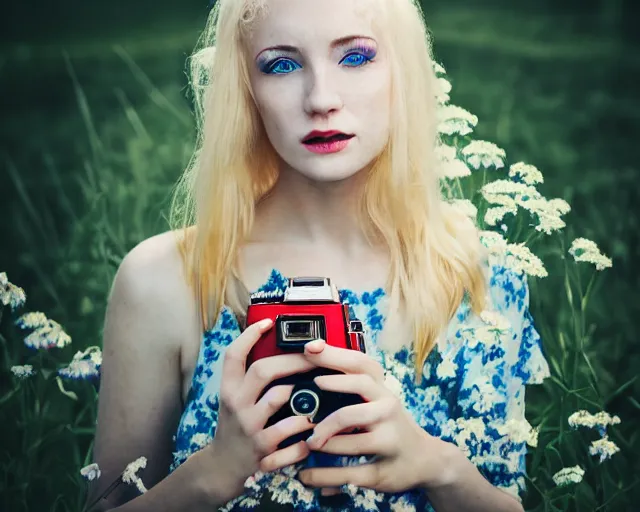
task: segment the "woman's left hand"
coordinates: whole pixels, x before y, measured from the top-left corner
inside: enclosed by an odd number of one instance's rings
[[[341,371],[345,374],[320,376],[315,379],[316,384],[323,390],[358,394],[364,398],[365,403],[344,407],[331,414],[315,426],[313,436],[306,441],[311,450],[340,455],[376,455],[376,461],[356,466],[311,468],[300,471],[298,478],[307,486],[324,488],[335,488],[347,483],[381,492],[399,492],[418,487],[428,487],[442,475],[449,443],[430,435],[417,424],[398,398],[384,386],[384,372],[380,364],[361,352],[330,346],[320,339],[306,344],[305,356],[316,365]],[[344,431],[351,431],[355,428],[365,429],[360,433],[336,435]],[[328,490],[322,494],[332,493]]]

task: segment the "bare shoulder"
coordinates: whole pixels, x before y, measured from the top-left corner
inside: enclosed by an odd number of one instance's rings
[[[159,343],[168,343],[178,351],[186,330],[191,329],[195,320],[195,307],[190,289],[187,283],[178,245],[182,235],[174,231],[168,231],[142,241],[125,256],[118,270],[110,296],[110,308],[127,308],[146,319],[148,327],[162,335],[154,339]]]

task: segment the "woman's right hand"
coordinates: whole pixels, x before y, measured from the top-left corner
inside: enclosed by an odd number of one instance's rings
[[[216,474],[210,477],[217,494],[227,501],[243,494],[245,480],[258,471],[269,472],[298,462],[310,455],[305,440],[279,450],[278,444],[293,435],[314,427],[305,416],[290,416],[265,429],[268,419],[288,402],[293,389],[293,385],[278,385],[271,388],[258,400],[265,387],[278,378],[310,370],[316,367],[301,354],[287,354],[257,360],[246,371],[246,359],[252,347],[273,324],[272,320],[266,319],[249,326],[226,350],[222,370],[218,420],[214,439],[207,448],[215,460]]]

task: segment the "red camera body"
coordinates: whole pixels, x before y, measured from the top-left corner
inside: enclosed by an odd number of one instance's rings
[[[290,278],[284,294],[255,293],[251,297],[251,302],[247,312],[247,326],[266,318],[272,319],[274,324],[253,347],[247,358],[247,370],[257,359],[295,352],[303,352],[305,343],[321,338],[329,345],[341,348],[365,352],[364,336],[362,322],[350,318],[348,303],[341,303],[338,291],[328,278],[308,277]],[[317,423],[336,410],[345,406],[364,402],[359,395],[319,390],[313,381],[315,376],[342,373],[328,368],[318,368],[310,371],[275,380],[263,390],[261,397],[272,386],[283,384],[293,384],[294,388],[289,402],[270,418],[265,427],[269,426],[291,415],[307,416]],[[280,443],[280,448],[296,443],[310,435],[308,430]]]

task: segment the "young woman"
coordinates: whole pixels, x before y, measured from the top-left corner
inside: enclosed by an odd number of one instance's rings
[[[91,496],[99,496],[133,459],[143,456],[149,461],[142,475],[147,493],[121,485],[100,504],[121,511],[224,510],[357,510],[518,511],[524,486],[526,443],[518,428],[524,421],[524,384],[540,381],[549,371],[529,312],[526,280],[518,272],[487,262],[474,225],[441,199],[436,156],[437,79],[421,11],[413,0],[218,0],[192,62],[200,132],[199,147],[177,191],[174,207],[183,227],[142,242],[125,257],[114,281],[106,319],[95,458],[103,473]],[[267,357],[246,368],[247,353],[272,324],[245,325],[249,291],[284,291],[289,276],[329,276],[366,328],[367,354],[327,345],[322,339],[308,343],[303,353]],[[264,428],[269,417],[290,399],[292,386],[274,386],[261,398],[260,393],[271,381],[318,367],[342,372],[316,381],[321,389],[360,394],[366,403],[345,407],[315,425],[299,415]],[[280,441],[312,428],[313,437],[280,450]],[[335,435],[358,426],[357,433]]]

